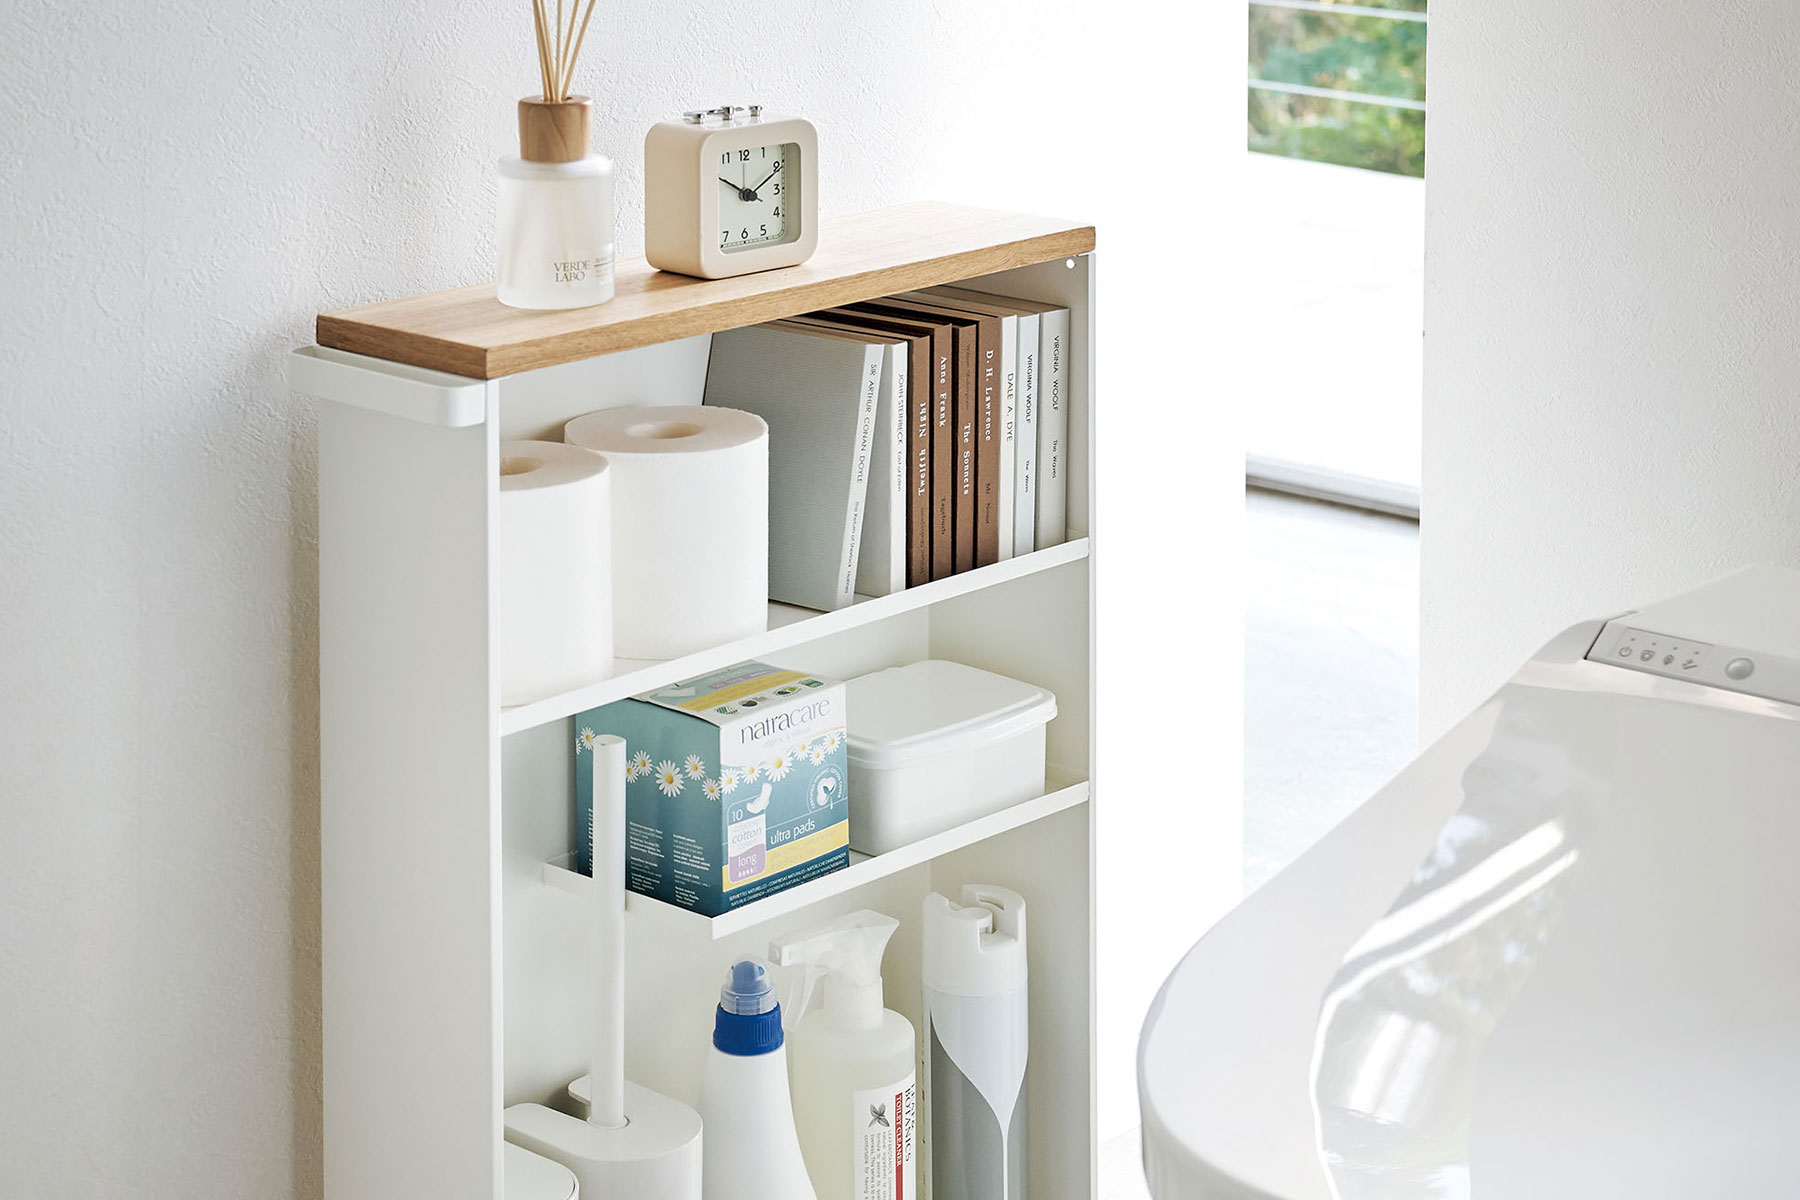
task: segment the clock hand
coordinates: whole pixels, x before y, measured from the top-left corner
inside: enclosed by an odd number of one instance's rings
[[[737,184],[719,177],[719,181],[738,193],[739,199],[747,202],[752,201],[757,199],[753,191],[744,188]]]
[[[758,193],[763,185],[767,183],[781,170],[779,166],[774,170],[772,170],[770,174],[754,188],[750,189],[753,193]]]

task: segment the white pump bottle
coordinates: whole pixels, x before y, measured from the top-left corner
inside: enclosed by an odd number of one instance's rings
[[[881,963],[888,940],[899,925],[896,919],[865,909],[770,944],[770,959],[781,965],[803,964],[805,975],[798,1002],[790,1005],[794,1027],[788,1038],[794,1114],[804,1160],[818,1200],[909,1200],[916,1195],[916,1041],[913,1026],[903,1015],[884,1008]]]

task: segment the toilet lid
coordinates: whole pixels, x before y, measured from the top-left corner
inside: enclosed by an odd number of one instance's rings
[[[1800,708],[1580,661],[1596,627],[1573,629],[1332,833],[1217,926],[1172,974],[1146,1025],[1140,1051],[1146,1170],[1157,1200],[1210,1197],[1559,1198],[1800,1195],[1800,1157],[1785,1153],[1785,1140],[1800,1123],[1800,1025],[1800,877],[1788,865],[1800,840]]]

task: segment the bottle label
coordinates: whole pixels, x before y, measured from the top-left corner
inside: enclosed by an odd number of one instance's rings
[[[911,1200],[915,1195],[916,1088],[914,1075],[910,1074],[890,1087],[857,1091],[852,1096],[851,1127],[854,1131],[852,1200]]]
[[[614,264],[613,255],[609,247],[606,251],[589,256],[553,260],[550,264],[552,279],[555,284],[576,285],[595,283],[603,285],[611,282]]]

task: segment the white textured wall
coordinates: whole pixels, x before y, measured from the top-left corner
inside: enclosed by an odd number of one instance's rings
[[[14,0],[0,45],[0,389],[0,1196],[316,1196],[319,1176],[315,502],[312,412],[288,402],[281,363],[321,310],[488,277],[493,160],[514,138],[512,99],[534,86],[524,0],[142,5]],[[1207,229],[1219,197],[1200,165],[1241,138],[1241,10],[1227,5],[1220,38],[1159,18],[1147,39],[1130,5],[1099,13],[1076,1],[673,4],[605,3],[590,35],[581,85],[601,99],[596,142],[621,160],[621,252],[641,245],[640,136],[649,122],[691,105],[755,99],[814,118],[824,147],[822,206],[832,212],[932,196],[1094,218],[1101,225],[1108,514],[1106,686],[1118,698],[1154,653],[1157,670],[1236,693],[1234,587],[1170,585],[1171,548],[1233,560],[1238,448],[1225,416],[1198,445],[1143,431],[1194,428],[1196,407],[1154,357],[1178,321],[1208,328],[1220,303],[1194,273],[1221,271]],[[1121,716],[1102,738],[1116,806],[1103,821],[1102,872],[1119,900],[1102,914],[1107,1125],[1130,1119],[1130,1043],[1154,980],[1236,887],[1236,701],[1192,735],[1193,710]],[[1209,765],[1189,776],[1164,769],[1176,744]],[[1105,936],[1108,920],[1132,927],[1131,952]]]
[[[1422,722],[1428,735],[1440,733],[1559,628],[1691,586],[1746,561],[1800,562],[1800,90],[1800,7],[1785,0],[1579,4],[1558,0],[1520,0],[1505,4],[1450,5],[1432,15],[1427,246],[1422,582]]]

